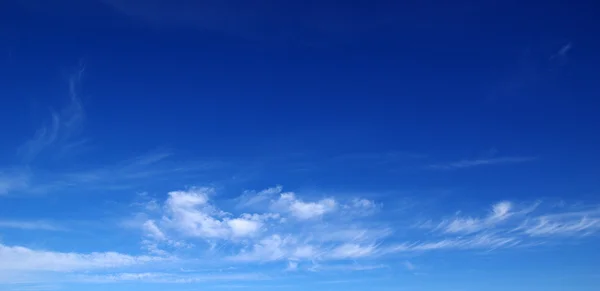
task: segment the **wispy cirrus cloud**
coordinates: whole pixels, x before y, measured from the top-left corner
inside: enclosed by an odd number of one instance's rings
[[[522,224],[517,227],[516,230],[521,231],[529,235],[538,237],[553,236],[589,235],[600,231],[600,208],[583,211],[574,211],[562,213],[542,215],[525,220]]]
[[[33,230],[56,231],[65,231],[68,229],[58,225],[50,222],[44,221],[33,221],[11,220],[4,220],[0,219],[0,228],[10,228],[26,230]]]
[[[113,252],[77,253],[70,253],[41,250],[36,250],[20,246],[11,246],[0,244],[0,270],[7,271],[42,272],[42,271],[59,272],[88,271],[87,270],[116,268],[143,264],[158,261],[164,259],[158,257],[144,256],[135,256]]]
[[[146,272],[142,273],[116,273],[112,274],[80,275],[73,277],[73,280],[78,282],[99,283],[112,283],[127,282],[150,283],[188,284],[193,283],[201,283],[225,281],[251,281],[268,280],[269,277],[260,273],[235,273],[231,272],[223,273],[188,273],[184,274],[178,273],[167,273]]]
[[[355,263],[347,264],[313,264],[308,270],[313,272],[330,271],[369,271],[387,268],[390,266],[383,264],[361,264],[354,262]]]
[[[148,185],[149,181],[157,181],[161,179],[175,179],[182,180],[200,172],[222,168],[224,163],[217,161],[192,161],[178,162],[173,159],[173,152],[166,150],[156,150],[115,161],[108,161],[91,167],[84,164],[70,163],[54,163],[58,159],[63,158],[89,144],[89,139],[82,137],[86,115],[79,93],[85,68],[82,64],[78,71],[71,75],[68,81],[68,103],[58,111],[51,110],[50,117],[35,132],[32,137],[18,148],[17,154],[23,163],[19,165],[6,166],[0,169],[0,195],[13,194],[40,194],[78,188],[82,190],[97,190],[101,189],[122,190]],[[39,159],[44,159],[44,163],[39,163]],[[45,163],[51,159],[53,163]]]
[[[512,202],[504,201],[492,205],[491,211],[485,217],[479,218],[465,217],[458,215],[450,219],[445,219],[437,224],[427,224],[433,231],[456,236],[441,241],[430,243],[416,243],[399,246],[397,250],[407,251],[420,250],[445,249],[451,248],[460,249],[488,247],[493,248],[508,247],[533,243],[538,244],[566,237],[578,237],[596,234],[600,231],[600,208],[593,206],[584,210],[562,209],[556,209],[552,207],[543,209],[540,202],[516,208]]]
[[[516,214],[512,211],[514,207],[511,202],[504,201],[493,204],[488,215],[483,218],[461,217],[456,217],[452,219],[443,221],[438,225],[436,229],[441,230],[447,233],[472,233],[480,231],[487,228],[492,228],[497,224],[499,224]]]
[[[241,196],[237,198],[238,207],[243,208],[251,207],[255,205],[270,201],[272,199],[281,193],[283,189],[282,185],[277,185],[277,186],[265,189],[257,192],[255,191],[245,191]]]
[[[454,162],[445,163],[437,164],[433,164],[426,166],[427,169],[436,170],[457,170],[471,168],[476,167],[496,165],[503,165],[523,163],[533,161],[537,159],[536,157],[520,157],[517,156],[513,157],[505,157],[487,158],[467,160],[462,160]]]
[[[516,237],[504,237],[496,235],[484,234],[471,236],[451,238],[444,239],[436,241],[404,243],[393,246],[383,249],[383,253],[414,252],[420,252],[440,250],[465,250],[492,249],[517,246],[522,241]]]
[[[19,156],[27,163],[31,162],[39,155],[45,151],[52,149],[56,152],[64,152],[63,147],[72,149],[73,146],[82,144],[83,140],[74,140],[82,131],[85,118],[85,112],[81,101],[78,95],[78,91],[85,68],[82,65],[79,70],[69,78],[69,103],[59,111],[52,111],[50,119],[41,126],[35,133],[33,137],[25,142],[18,150]]]

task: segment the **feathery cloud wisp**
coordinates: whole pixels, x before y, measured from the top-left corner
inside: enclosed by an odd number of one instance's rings
[[[509,218],[514,213],[511,213],[512,203],[504,201],[493,205],[491,210],[487,217],[483,218],[474,218],[468,217],[464,218],[460,217],[444,221],[439,224],[437,228],[442,230],[447,233],[471,233],[480,231],[487,228],[491,228]]]
[[[460,161],[442,164],[434,164],[427,166],[428,169],[437,170],[454,170],[463,169],[481,166],[497,165],[514,164],[528,162],[536,160],[536,157],[501,157],[497,158],[480,159],[468,160],[462,160]]]
[[[147,256],[133,256],[114,252],[92,253],[85,254],[81,253],[67,253],[39,250],[33,250],[25,247],[17,246],[9,246],[0,244],[0,270],[9,271],[44,271],[63,272],[82,271],[98,269],[106,269],[145,264],[154,261],[163,260],[162,258]]]
[[[27,141],[19,148],[18,153],[25,162],[32,162],[39,154],[48,149],[54,147],[60,150],[60,147],[71,147],[75,144],[79,144],[79,141],[73,142],[73,138],[81,132],[85,117],[85,113],[83,106],[79,97],[77,88],[80,84],[84,70],[83,66],[79,71],[70,77],[69,82],[69,101],[68,105],[58,112],[52,112],[50,121],[44,124],[37,130],[32,138]]]
[[[8,220],[0,220],[0,228],[11,228],[27,230],[34,230],[57,231],[66,231],[67,229],[63,227],[44,221],[30,221]]]

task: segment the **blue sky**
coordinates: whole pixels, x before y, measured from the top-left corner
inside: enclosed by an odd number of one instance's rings
[[[597,71],[600,47],[593,1],[462,1],[447,3],[440,1],[277,1],[7,0],[0,5],[0,290],[307,290],[405,290],[409,291],[530,290],[595,290],[600,283],[598,242],[600,227],[599,171],[600,151]]]

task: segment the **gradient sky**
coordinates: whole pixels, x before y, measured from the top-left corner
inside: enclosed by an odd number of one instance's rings
[[[128,290],[384,290],[397,291],[596,290],[600,284],[600,170],[600,84],[599,6],[595,1],[421,1],[66,0],[2,0],[0,12],[0,290]]]

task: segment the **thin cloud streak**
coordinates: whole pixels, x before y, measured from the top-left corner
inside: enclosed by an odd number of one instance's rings
[[[73,141],[73,138],[81,132],[85,116],[85,112],[78,94],[78,90],[84,71],[84,67],[81,67],[77,73],[70,77],[69,82],[69,104],[58,112],[52,111],[50,120],[44,124],[35,132],[34,136],[23,144],[18,150],[19,155],[25,163],[30,163],[46,150],[54,147],[57,152],[64,152],[61,147],[66,146],[71,148],[75,145],[80,144],[80,141]]]
[[[111,283],[126,282],[149,283],[187,284],[204,282],[223,281],[250,281],[267,280],[270,278],[264,274],[256,273],[232,273],[216,274],[212,273],[208,274],[192,274],[188,273],[184,274],[172,273],[120,273],[112,274],[90,275],[81,275],[74,277],[75,281],[90,283]]]
[[[10,228],[26,230],[32,230],[55,231],[67,231],[67,229],[58,225],[44,221],[27,221],[5,220],[0,220],[0,228]]]
[[[568,236],[579,235],[586,236],[600,231],[600,209],[594,209],[587,211],[578,211],[556,214],[542,215],[525,221],[514,230],[517,231],[521,231],[531,236],[536,237],[561,236]]]
[[[515,164],[534,161],[538,158],[534,157],[501,157],[499,158],[480,159],[470,160],[462,160],[457,162],[453,162],[445,164],[436,164],[430,165],[425,168],[435,170],[456,170],[484,166],[498,165]]]
[[[486,234],[462,238],[445,239],[438,241],[425,242],[405,243],[400,244],[383,249],[383,253],[418,252],[441,250],[461,250],[484,249],[493,249],[511,247],[517,246],[520,242],[519,238],[512,237],[503,237]]]
[[[114,252],[92,253],[71,253],[36,250],[20,246],[11,246],[0,244],[0,270],[5,271],[38,272],[42,271],[59,272],[87,271],[97,269],[117,268],[128,266],[139,265],[164,260],[163,258],[147,256],[133,256]]]

